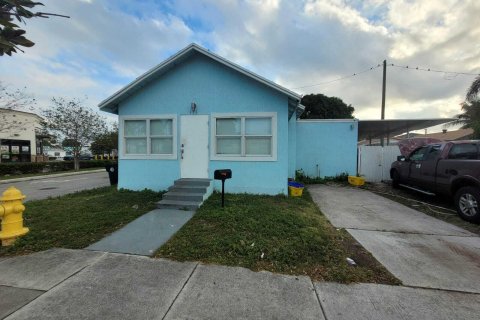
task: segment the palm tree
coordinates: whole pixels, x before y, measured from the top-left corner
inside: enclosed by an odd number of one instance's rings
[[[472,139],[480,139],[480,100],[475,101],[462,103],[461,108],[463,112],[455,117],[458,118],[453,122],[449,123],[449,125],[456,125],[460,124],[462,125],[461,129],[470,128],[474,130]]]
[[[480,75],[475,78],[467,92],[466,97],[466,101],[471,102],[472,102],[477,99],[478,95],[480,92]]]
[[[449,126],[454,125],[462,125],[461,129],[470,128],[474,130],[473,139],[480,139],[480,101],[479,97],[480,91],[480,74],[474,80],[467,91],[466,97],[466,101],[461,104],[462,113],[456,116],[456,120],[448,124]]]

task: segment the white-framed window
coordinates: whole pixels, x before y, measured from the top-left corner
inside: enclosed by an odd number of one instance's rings
[[[252,161],[275,161],[277,157],[277,151],[276,147],[277,135],[276,129],[277,125],[276,117],[276,113],[238,113],[234,114],[216,114],[212,115],[212,152],[211,156],[212,160]]]
[[[177,159],[176,142],[176,115],[165,115],[163,116],[126,116],[120,118],[119,132],[121,141],[120,150],[121,157],[125,159]]]

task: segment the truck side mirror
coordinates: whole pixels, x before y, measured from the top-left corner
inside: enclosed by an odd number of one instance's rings
[[[397,156],[397,161],[406,161],[407,160],[406,157],[402,155],[403,156]]]

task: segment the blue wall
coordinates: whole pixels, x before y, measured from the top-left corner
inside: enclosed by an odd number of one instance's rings
[[[307,176],[314,177],[326,177],[335,176],[340,174],[346,172],[350,175],[356,175],[357,152],[358,122],[354,120],[297,120],[296,161],[296,169],[302,169]]]
[[[191,102],[196,102],[198,114],[246,112],[277,112],[277,161],[233,161],[211,160],[209,174],[211,179],[216,168],[232,168],[233,178],[226,183],[227,192],[243,192],[272,194],[287,193],[287,180],[289,172],[288,152],[288,97],[264,85],[200,54],[196,54],[192,58],[178,65],[122,102],[119,107],[119,116],[136,115],[178,114],[177,130],[178,142],[180,133],[179,127],[180,115],[189,114]],[[120,159],[119,164],[119,187],[134,190],[144,189],[163,190],[173,184],[174,180],[180,178],[180,167],[179,160],[132,160]]]
[[[289,121],[288,128],[288,139],[289,151],[288,174],[289,178],[295,178],[296,164],[296,126],[297,122],[296,115],[296,111],[291,117]]]
[[[180,177],[180,170],[178,160],[119,160],[119,176],[118,187],[133,190],[138,190],[149,189],[157,191],[165,190],[173,184],[173,181]]]

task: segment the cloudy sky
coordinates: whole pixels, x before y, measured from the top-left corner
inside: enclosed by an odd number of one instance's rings
[[[474,75],[461,75],[450,72],[480,73],[480,26],[478,22],[480,0],[308,0],[304,1],[288,0],[204,0],[149,0],[141,1],[119,0],[42,0],[45,6],[41,11],[70,15],[70,19],[59,18],[37,19],[26,22],[27,36],[37,45],[11,57],[0,57],[0,80],[13,88],[25,87],[38,98],[40,105],[46,107],[51,96],[61,96],[69,98],[88,96],[88,104],[93,107],[141,74],[193,41],[224,57],[301,94],[316,93],[339,97],[355,107],[355,116],[360,119],[376,119],[380,118],[382,68],[377,67],[385,58],[390,65],[387,70],[386,118],[407,118],[450,117],[458,113],[467,88],[474,79]],[[338,81],[333,80],[372,68],[372,70]],[[449,72],[433,72],[417,71],[416,67]],[[396,66],[410,66],[406,70]]]

